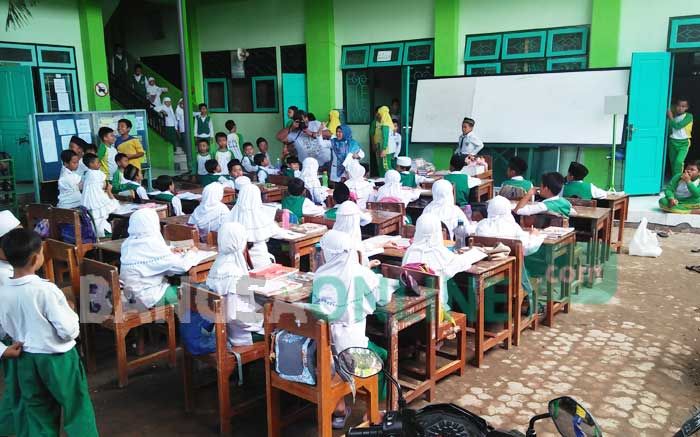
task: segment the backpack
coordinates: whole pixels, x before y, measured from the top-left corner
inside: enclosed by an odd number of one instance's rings
[[[316,385],[316,352],[317,346],[314,340],[282,330],[275,332],[273,339],[273,345],[275,357],[275,370],[281,378],[290,381],[312,385]]]
[[[49,219],[41,219],[41,220],[37,222],[34,228],[34,232],[36,232],[43,239],[47,239],[50,235],[50,224]]]
[[[83,206],[80,206],[75,209],[79,210],[82,243],[97,243],[96,228],[93,218],[88,209]],[[74,226],[69,224],[63,224],[59,226],[61,241],[71,244],[75,244],[76,242]]]

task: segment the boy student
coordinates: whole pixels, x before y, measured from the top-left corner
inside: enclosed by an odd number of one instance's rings
[[[173,178],[167,175],[161,175],[155,180],[153,184],[157,192],[151,193],[150,197],[157,200],[168,202],[172,206],[174,215],[183,215],[181,200],[174,195],[175,189]]]
[[[450,182],[455,188],[455,197],[457,205],[461,207],[467,205],[469,201],[470,188],[477,186],[481,183],[480,179],[472,177],[462,172],[465,162],[464,155],[456,154],[452,156],[450,163],[450,174],[445,175],[444,179]]]
[[[248,142],[243,144],[243,158],[241,159],[241,163],[245,172],[248,173],[254,173],[257,171],[257,167],[254,163],[254,151],[252,143]]]
[[[512,211],[519,215],[534,215],[544,213],[555,215],[559,215],[568,218],[572,212],[572,208],[569,201],[559,196],[565,183],[565,178],[557,172],[543,173],[542,180],[542,184],[539,195],[545,200],[538,202],[528,204],[537,192],[537,187],[531,188],[525,196],[519,200],[516,206]]]
[[[129,163],[140,169],[145,152],[139,139],[130,135],[130,132],[132,128],[132,122],[127,119],[119,119],[117,130],[120,135],[116,140],[115,145],[120,153],[124,153],[129,158]]]
[[[200,184],[204,187],[210,184],[210,183],[217,182],[221,176],[221,168],[217,160],[214,159],[210,159],[205,162],[205,169],[208,173],[200,178]]]
[[[288,156],[286,159],[286,164],[287,166],[284,171],[284,176],[291,177],[299,177],[301,173],[300,166],[301,168],[301,164],[299,161],[298,157],[294,156]]]
[[[305,188],[304,181],[298,178],[292,178],[288,184],[288,194],[282,200],[282,209],[287,209],[295,215],[299,221],[302,219],[303,215],[319,215],[323,213],[324,209],[322,206],[316,205],[305,195]]]
[[[266,183],[268,178],[269,172],[269,164],[270,166],[269,160],[266,155],[262,153],[259,153],[254,156],[254,163],[257,168],[256,175],[259,183]]]
[[[22,344],[21,358],[16,363],[17,380],[19,384],[21,413],[15,411],[16,435],[59,435],[61,422],[67,436],[98,436],[93,407],[89,395],[85,371],[75,348],[75,340],[79,333],[79,316],[70,308],[62,291],[52,283],[39,278],[36,273],[43,265],[42,241],[39,235],[28,229],[15,229],[2,238],[2,249],[7,260],[13,266],[14,274],[0,289],[0,326],[11,338]]]
[[[700,161],[687,163],[683,172],[674,176],[668,184],[664,192],[666,196],[659,200],[659,205],[662,210],[666,212],[681,213],[690,213],[695,209],[700,209]]]
[[[668,147],[668,153],[671,170],[672,175],[683,173],[683,165],[687,155],[690,145],[691,134],[693,125],[693,115],[688,112],[689,106],[689,100],[684,97],[679,97],[675,100],[673,108],[667,111],[667,117],[669,120],[669,125],[670,131]]]
[[[115,157],[115,161],[117,164],[117,171],[115,171],[111,180],[111,190],[113,194],[118,194],[118,193],[128,189],[126,186],[124,175],[124,169],[129,165],[129,161],[126,155],[122,153],[118,153]]]
[[[459,138],[457,148],[454,153],[463,156],[463,157],[476,155],[483,149],[484,145],[482,141],[473,133],[475,122],[472,118],[464,117],[462,124],[462,134]]]
[[[401,185],[405,187],[416,188],[421,184],[430,180],[430,179],[423,176],[417,175],[415,172],[411,171],[411,167],[412,163],[411,158],[407,156],[401,156],[396,159],[397,169],[401,176]]]
[[[389,139],[389,147],[386,154],[392,154],[394,162],[389,163],[391,169],[396,166],[394,164],[401,151],[401,142],[402,138],[399,129],[399,122],[396,118],[392,119],[393,127]]]
[[[215,137],[216,143],[218,148],[214,156],[219,165],[221,169],[228,168],[228,162],[234,158],[234,153],[228,148],[227,139],[227,135],[222,132],[218,132]]]
[[[525,160],[517,156],[510,159],[507,170],[507,175],[508,179],[503,181],[501,187],[499,194],[500,195],[510,200],[520,200],[533,186],[532,182],[524,179],[523,175],[527,170],[528,166]]]
[[[264,137],[260,137],[256,139],[256,144],[260,153],[264,154],[266,156],[270,163],[272,162],[269,153],[269,145],[267,141]]]
[[[227,120],[225,123],[225,127],[228,132],[227,136],[227,147],[233,154],[236,159],[241,160],[243,156],[241,150],[241,144],[243,143],[243,139],[242,135],[237,132],[237,126],[234,120]]]
[[[117,169],[115,158],[118,152],[116,147],[114,146],[116,139],[113,129],[106,127],[101,127],[98,131],[98,135],[100,139],[101,143],[97,151],[97,154],[100,161],[100,170],[104,173],[108,180],[110,180]]]
[[[133,73],[131,86],[137,94],[145,99],[146,95],[146,84],[147,86],[146,78],[142,71],[142,67],[141,64],[136,64],[134,67],[134,73]]]
[[[334,220],[336,219],[337,211],[338,207],[343,203],[350,199],[350,189],[342,182],[338,182],[335,187],[332,196],[335,206],[325,211],[324,217],[327,219]]]
[[[124,169],[124,179],[126,190],[135,192],[135,198],[143,200],[150,200],[145,189],[141,184],[142,178],[141,171],[136,167],[130,164]]]
[[[567,181],[564,186],[562,197],[576,197],[584,200],[599,199],[603,199],[607,198],[607,192],[597,187],[591,183],[583,180],[588,175],[588,170],[584,165],[577,162],[571,162],[569,168],[568,167]]]
[[[58,183],[59,194],[58,199],[58,207],[67,209],[76,208],[81,204],[81,186],[82,188],[81,176],[76,173],[77,168],[78,170],[79,156],[72,150],[68,149],[62,151],[60,156],[63,164],[59,178]]]
[[[240,162],[238,159],[233,159],[229,161],[227,166],[228,174],[220,176],[218,180],[224,187],[235,189],[235,181],[239,176],[245,176]]]
[[[85,152],[86,154],[86,148],[89,144],[81,138],[77,136],[72,136],[69,142],[69,149],[75,153],[78,157],[78,161],[79,161],[77,169],[74,171],[78,174],[81,178],[87,169],[82,161],[82,157]]]
[[[206,162],[211,159],[211,155],[209,151],[209,144],[207,139],[198,139],[197,142],[198,155],[197,156],[197,180],[201,185],[201,178],[207,174],[205,166]]]
[[[205,103],[201,103],[198,108],[199,108],[199,113],[195,115],[195,135],[198,140],[198,145],[200,140],[206,140],[209,145],[214,134],[213,124],[211,118],[208,114],[208,108]]]

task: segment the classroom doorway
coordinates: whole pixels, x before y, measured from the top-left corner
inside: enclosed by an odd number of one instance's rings
[[[0,151],[7,153],[14,160],[15,180],[20,181],[31,181],[33,177],[33,166],[31,155],[28,127],[28,115],[36,111],[33,79],[31,67],[14,64],[0,65],[0,118]]]
[[[679,96],[684,96],[690,100],[690,111],[696,121],[693,126],[691,146],[686,160],[700,160],[700,51],[683,52],[676,52],[673,56],[673,69],[671,93],[674,99]],[[669,179],[672,176],[667,162],[666,169],[666,175]]]

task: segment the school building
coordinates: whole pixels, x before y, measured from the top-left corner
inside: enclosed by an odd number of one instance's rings
[[[17,180],[31,180],[33,167],[27,115],[34,112],[91,111],[133,107],[123,79],[109,70],[116,43],[124,47],[130,70],[138,61],[176,103],[182,95],[178,33],[178,1],[184,13],[186,65],[191,105],[206,101],[213,115],[214,129],[223,131],[225,120],[234,119],[247,142],[262,136],[270,140],[273,157],[282,145],[273,138],[286,121],[286,108],[292,104],[313,112],[319,120],[326,120],[329,109],[341,109],[356,138],[366,148],[375,107],[399,100],[404,145],[413,157],[421,156],[445,169],[455,144],[410,144],[410,126],[417,80],[428,77],[522,73],[599,68],[631,67],[634,52],[671,53],[671,62],[660,75],[670,77],[671,90],[654,77],[641,78],[647,98],[669,99],[672,94],[686,94],[697,117],[700,104],[700,3],[684,0],[499,0],[489,1],[467,0],[306,0],[298,3],[279,0],[187,0],[55,0],[30,6],[26,23],[0,28],[0,149],[13,156]],[[513,153],[529,157],[533,178],[543,169],[566,168],[570,160],[579,159],[591,169],[591,182],[606,187],[610,166],[610,148],[528,144],[486,145],[494,155],[496,174]],[[665,114],[647,114],[641,106],[630,113],[628,138],[653,130],[644,147],[657,154],[665,137]],[[154,167],[172,169],[175,154],[162,133],[152,127],[149,136],[151,162]],[[620,170],[645,172],[619,160]],[[1,0],[0,17],[8,11],[8,0]],[[102,83],[109,86],[109,95],[98,91]],[[531,129],[547,129],[548,120]],[[690,157],[700,157],[695,146]],[[638,158],[627,155],[629,164]]]

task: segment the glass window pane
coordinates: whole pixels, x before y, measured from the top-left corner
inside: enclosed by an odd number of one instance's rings
[[[494,65],[495,66],[481,67],[473,67],[470,71],[470,75],[473,76],[486,75],[490,75],[497,74],[498,72],[498,68]]]
[[[580,51],[585,49],[583,37],[583,32],[572,32],[570,33],[560,33],[552,35],[552,52],[559,52]]]
[[[266,109],[272,108],[276,109],[276,89],[274,80],[256,80],[255,85],[255,100],[257,109],[267,108]]]
[[[568,62],[552,63],[550,70],[553,71],[568,71],[585,69],[585,64],[578,62],[574,61],[572,62]]]
[[[345,72],[345,105],[347,113],[347,122],[350,124],[365,124],[370,122],[370,113],[371,109],[370,98],[370,88],[368,70],[354,70]]]
[[[4,47],[0,47],[0,61],[17,62],[33,62],[33,57],[32,50],[25,48]]]
[[[511,55],[518,54],[537,53],[542,50],[543,39],[538,36],[530,36],[526,37],[507,38],[507,54]]]
[[[230,112],[253,112],[252,97],[251,89],[252,89],[251,79],[235,79],[230,82],[229,88],[229,92],[231,96],[231,103]]]
[[[495,55],[498,43],[496,39],[485,39],[481,40],[476,40],[471,41],[470,49],[469,54],[470,57],[491,56]]]
[[[364,49],[347,49],[345,56],[345,65],[363,65],[365,62],[365,58],[367,50],[366,48]]]
[[[526,73],[543,72],[546,68],[546,64],[544,60],[539,60],[535,61],[529,61],[507,62],[502,63],[502,73]]]
[[[41,62],[47,63],[64,64],[71,64],[71,52],[64,50],[44,50],[40,50]]]
[[[431,45],[428,43],[424,45],[408,45],[407,50],[406,60],[410,62],[417,61],[421,61],[430,59]]]
[[[225,83],[221,82],[207,82],[207,92],[208,104],[209,108],[214,109],[219,109],[227,107],[226,102]]]
[[[700,24],[696,23],[691,23],[687,24],[680,24],[677,29],[677,34],[676,43],[696,43],[700,44]]]

